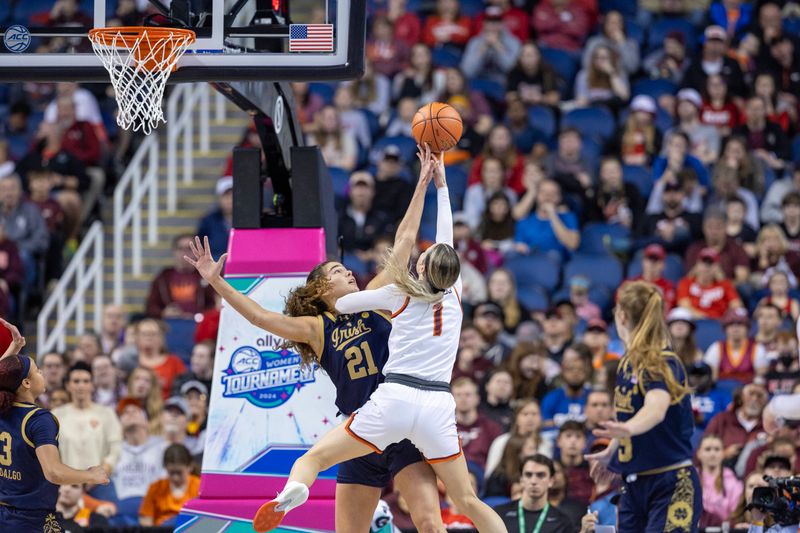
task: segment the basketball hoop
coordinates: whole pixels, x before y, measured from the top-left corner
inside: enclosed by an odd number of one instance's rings
[[[166,83],[171,73],[176,70],[178,61],[195,38],[195,33],[189,29],[162,27],[110,27],[90,30],[89,37],[94,51],[109,73],[119,109],[116,123],[123,129],[141,130],[146,135],[157,127],[159,122],[165,122],[161,104]]]

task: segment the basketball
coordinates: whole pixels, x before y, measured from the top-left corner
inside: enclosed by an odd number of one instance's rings
[[[427,142],[433,152],[437,153],[449,150],[457,144],[462,135],[463,123],[458,111],[446,103],[433,102],[424,106],[417,111],[412,122],[412,132],[418,144],[423,147]]]

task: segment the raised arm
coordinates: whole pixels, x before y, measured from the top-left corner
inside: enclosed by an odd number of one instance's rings
[[[338,299],[335,305],[337,310],[343,314],[348,314],[372,310],[393,310],[398,306],[395,304],[396,296],[396,292],[392,290],[391,286],[387,285],[378,289],[361,291],[348,294]]]
[[[199,236],[191,243],[193,258],[184,255],[185,260],[194,266],[202,276],[226,302],[252,324],[258,327],[291,341],[307,343],[318,353],[322,348],[320,342],[319,321],[314,317],[291,317],[265,309],[253,300],[232,287],[221,275],[222,270],[227,254],[223,254],[216,262],[212,257],[207,236],[201,244]]]
[[[446,243],[453,247],[453,224],[452,213],[445,173],[444,154],[440,152],[434,171],[434,177],[437,190],[437,222],[436,243]]]
[[[419,151],[417,155],[420,161],[420,175],[413,195],[406,212],[397,229],[393,246],[393,252],[401,262],[408,263],[415,245],[423,211],[426,192],[432,178],[435,162],[431,157],[430,147],[426,144],[425,148],[418,147]],[[391,281],[385,272],[381,271],[367,284],[367,289],[376,289],[389,284]]]

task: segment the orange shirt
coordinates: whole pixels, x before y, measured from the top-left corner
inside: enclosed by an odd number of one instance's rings
[[[616,353],[612,352],[606,352],[604,356],[600,359],[594,356],[592,362],[594,370],[598,370],[603,367],[604,363],[608,361],[616,360],[620,359],[620,355]]]
[[[165,401],[170,395],[173,380],[178,376],[187,372],[187,368],[180,358],[172,354],[168,354],[164,362],[158,366],[151,369],[157,375],[162,391],[162,397]]]
[[[198,496],[200,485],[200,478],[197,476],[190,475],[186,492],[182,497],[178,498],[174,497],[170,488],[168,479],[161,479],[151,484],[143,500],[139,513],[139,516],[152,517],[156,525],[159,525],[165,521],[178,515],[181,509],[186,502]]]

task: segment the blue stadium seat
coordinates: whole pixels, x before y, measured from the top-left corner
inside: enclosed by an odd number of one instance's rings
[[[505,98],[505,89],[504,85],[494,80],[488,79],[477,78],[469,80],[468,84],[470,89],[482,94],[491,101],[498,102],[503,102]]]
[[[364,108],[359,109],[365,117],[369,126],[371,139],[373,142],[379,138],[381,133],[381,126],[379,117],[374,113],[368,109]]]
[[[109,519],[110,523],[114,527],[139,526],[139,512],[143,498],[141,497],[130,497],[132,498],[121,499],[117,504],[117,514]]]
[[[560,77],[564,85],[563,87],[562,96],[570,96],[573,89],[574,79],[580,64],[580,56],[558,49],[543,47],[541,49],[542,56],[546,63],[550,65]]]
[[[553,138],[556,132],[556,119],[555,114],[550,107],[542,105],[537,105],[529,108],[528,113],[529,123],[534,130],[539,132],[549,139]]]
[[[519,287],[517,291],[517,296],[521,304],[530,311],[547,310],[550,304],[546,291],[540,287],[534,286]]]
[[[332,103],[334,95],[336,89],[335,86],[329,83],[317,82],[310,82],[309,85],[308,90],[310,94],[315,94],[321,97],[326,104]]]
[[[337,167],[328,167],[328,170],[331,177],[334,195],[338,199],[346,199],[348,192],[350,172],[344,169]]]
[[[695,338],[698,348],[704,351],[716,341],[723,340],[724,336],[724,333],[719,321],[710,319],[702,319],[696,321]]]
[[[560,264],[550,256],[540,254],[526,256],[520,255],[508,257],[503,265],[510,270],[514,276],[518,287],[531,286],[538,286],[548,291],[552,291],[557,287],[560,280]]]
[[[587,277],[591,281],[593,285],[600,285],[612,290],[616,289],[623,281],[623,271],[621,263],[615,258],[611,256],[587,255],[578,253],[567,263],[564,269],[564,279],[567,281],[576,275],[582,275]]]
[[[624,253],[630,248],[630,231],[622,225],[616,224],[592,223],[585,225],[581,233],[581,240],[578,252],[582,254],[597,255],[607,255],[616,252]]]
[[[613,115],[609,110],[604,107],[586,107],[572,110],[565,115],[562,119],[562,127],[574,127],[578,129],[584,137],[589,136],[604,141],[608,140],[614,133],[616,128],[616,123]]]
[[[588,295],[590,301],[596,304],[600,308],[602,313],[604,314],[611,308],[611,304],[613,300],[613,290],[601,285],[595,285],[590,287]]]
[[[800,161],[800,133],[793,139],[791,147],[792,159],[794,161]]]
[[[463,53],[460,49],[452,46],[439,46],[432,49],[432,59],[434,66],[442,68],[458,68],[460,64]]]
[[[623,180],[627,183],[631,183],[635,185],[643,198],[648,198],[653,188],[653,182],[651,170],[647,167],[635,165],[623,165]]]
[[[643,79],[633,84],[632,93],[633,96],[644,94],[652,97],[657,100],[661,96],[665,94],[676,94],[679,86],[668,79]]]
[[[459,9],[462,15],[475,19],[478,15],[483,13],[486,7],[483,0],[459,0]]]
[[[587,162],[591,168],[591,172],[597,171],[603,149],[603,144],[602,140],[587,136],[582,137],[581,156],[587,160]]]
[[[598,5],[599,9],[602,14],[606,14],[610,11],[618,11],[626,18],[634,18],[637,13],[637,2],[629,0],[599,0]]]
[[[463,200],[467,187],[469,175],[463,167],[454,165],[446,167],[446,174],[451,203],[454,211],[461,211],[463,204]]]
[[[352,271],[354,275],[365,275],[369,273],[370,269],[370,265],[368,262],[364,261],[354,254],[345,252],[342,258],[342,264],[348,269]]]
[[[645,32],[643,28],[638,24],[632,20],[626,18],[625,23],[625,32],[629,38],[635,40],[640,48],[644,44],[645,38]],[[632,4],[632,2],[626,2],[626,4]]]
[[[196,327],[196,322],[192,319],[169,318],[164,320],[167,327],[165,338],[166,345],[171,352],[180,357],[188,367],[192,350],[194,343],[194,335]]]
[[[677,284],[684,275],[683,259],[679,255],[673,254],[668,254],[665,260],[665,267],[663,276],[668,280],[673,282],[677,289]],[[632,278],[641,275],[642,271],[642,262],[644,249],[640,249],[634,255],[628,266],[627,278]]]
[[[407,163],[416,159],[417,147],[416,142],[413,138],[401,135],[385,137],[377,141],[373,146],[370,152],[369,163],[376,164],[381,159],[383,150],[390,145],[396,145],[400,150],[403,161]]]
[[[696,42],[695,30],[692,24],[684,18],[675,18],[669,17],[656,21],[649,29],[649,33],[647,51],[651,51],[661,47],[667,35],[674,31],[678,31],[684,34],[686,45],[687,53],[691,54],[695,47]]]

